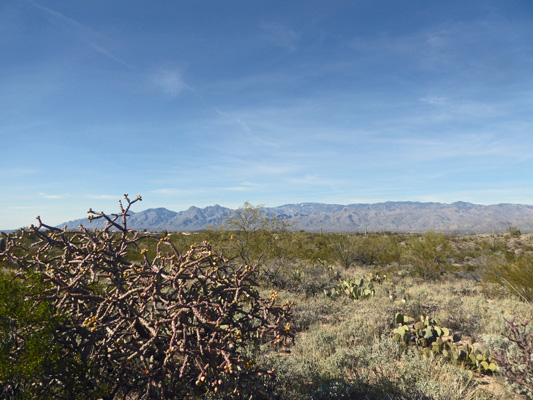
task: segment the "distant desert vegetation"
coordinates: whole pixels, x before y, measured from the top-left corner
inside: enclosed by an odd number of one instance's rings
[[[39,221],[39,225],[3,236],[0,254],[3,272],[0,276],[0,392],[3,398],[206,399],[321,399],[474,400],[533,399],[533,235],[521,231],[522,226],[509,225],[502,233],[466,235],[428,231],[421,233],[392,232],[331,233],[296,230],[288,223],[297,220],[296,211],[291,211],[292,218],[278,218],[282,214],[250,204],[226,213],[222,223],[195,233],[130,231],[127,214],[136,201],[126,200],[124,208],[115,218],[102,213],[90,212],[94,224],[104,221],[101,229],[58,230]],[[446,207],[468,216],[485,206],[457,204]],[[342,213],[348,206],[303,205],[299,207],[330,207],[329,213]],[[395,204],[379,207],[411,208],[411,204]],[[155,210],[143,213],[155,221]],[[377,216],[378,206],[367,206]],[[437,205],[416,205],[419,210]],[[506,204],[502,209],[521,209]]]

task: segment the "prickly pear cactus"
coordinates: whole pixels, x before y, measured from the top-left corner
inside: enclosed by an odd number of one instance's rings
[[[491,374],[497,371],[498,367],[496,361],[487,351],[483,353],[481,350],[477,349],[471,344],[460,345],[461,335],[457,333],[453,334],[448,328],[439,326],[435,320],[427,316],[422,316],[417,322],[402,313],[395,314],[395,323],[399,325],[392,332],[394,340],[406,347],[412,345],[422,349],[422,353],[425,357],[432,358],[439,356],[450,362],[464,367],[481,374]]]
[[[343,280],[333,288],[329,290],[325,289],[324,292],[325,296],[333,299],[338,297],[344,294],[349,298],[355,301],[366,298],[375,296],[375,290],[373,282],[365,283],[365,279],[347,279]]]

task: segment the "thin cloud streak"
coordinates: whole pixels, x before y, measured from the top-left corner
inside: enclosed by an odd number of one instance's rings
[[[221,122],[223,124],[229,123],[237,125],[240,129],[243,132],[257,145],[273,147],[275,148],[279,147],[279,143],[266,139],[254,133],[254,128],[251,127],[251,124],[256,125],[254,121],[250,122],[246,122],[245,119],[250,117],[250,115],[242,117],[233,115],[229,113],[224,112],[217,108],[216,110],[219,115],[223,118]],[[261,130],[261,124],[257,127]]]
[[[65,23],[65,24],[90,34],[98,37],[103,38],[103,37],[100,33],[73,19],[49,7],[47,7],[29,0],[28,3],[32,4],[35,7],[43,11],[54,18],[56,21],[58,20]]]
[[[253,191],[258,190],[262,188],[265,188],[265,185],[249,182],[243,182],[239,185],[230,187],[225,187],[219,188],[220,190],[234,192],[238,192]]]
[[[32,1],[27,1],[35,7],[43,11],[52,18],[52,19],[75,32],[81,34],[81,38],[86,44],[90,48],[105,56],[107,58],[117,63],[130,69],[134,68],[129,64],[116,55],[112,53],[101,45],[98,45],[94,42],[99,41],[101,42],[109,40],[104,35],[73,19],[51,8],[36,3]]]
[[[112,60],[130,69],[133,69],[134,67],[120,58],[101,47],[93,43],[89,43],[89,46],[93,48],[93,49],[107,57]]]
[[[89,199],[102,200],[119,200],[121,196],[117,195],[101,194],[99,195],[86,195],[85,197]]]
[[[46,199],[53,199],[51,200],[62,199],[66,197],[67,196],[62,195],[58,195],[42,193],[39,193],[39,196]]]

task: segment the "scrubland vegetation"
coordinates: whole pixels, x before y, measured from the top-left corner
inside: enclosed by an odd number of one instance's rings
[[[245,204],[222,227],[192,234],[130,232],[127,227],[127,211],[138,199],[131,201],[126,197],[127,204],[115,216],[90,211],[89,217],[107,219],[108,228],[98,231],[81,228],[76,232],[59,231],[42,223],[4,237],[0,248],[2,270],[0,285],[0,397],[15,399],[61,398],[146,399],[167,398],[234,399],[533,399],[533,237],[512,229],[505,235],[456,236],[430,232],[419,235],[390,233],[349,234],[323,234],[293,231],[281,221],[267,219],[261,208]]]

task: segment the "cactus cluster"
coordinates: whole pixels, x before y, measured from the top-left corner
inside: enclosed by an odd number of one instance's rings
[[[467,344],[462,346],[453,345],[449,346],[449,345],[442,349],[442,355],[448,360],[453,362],[462,364],[468,368],[483,374],[491,374],[497,371],[498,367],[496,361],[490,354],[488,350],[483,352],[479,349],[474,348],[473,344]]]
[[[435,320],[427,316],[421,316],[419,321],[415,321],[402,313],[397,313],[395,316],[395,322],[400,325],[393,331],[394,339],[407,345],[413,343],[421,347],[427,348],[431,346],[435,343],[440,343],[444,340],[441,338],[450,336],[450,332],[448,328],[438,326]],[[455,335],[452,340],[457,341],[461,338]]]
[[[395,321],[398,325],[393,331],[393,338],[407,347],[412,344],[423,349],[424,356],[429,357],[440,356],[448,361],[465,367],[483,374],[493,374],[498,368],[494,359],[487,350],[485,353],[478,349],[474,348],[473,343],[463,345],[458,342],[461,340],[461,335],[457,333],[453,334],[448,328],[439,326],[435,320],[427,316],[423,316],[417,321],[401,313],[395,314]]]
[[[324,294],[328,297],[333,299],[339,297],[343,295],[347,296],[355,301],[366,298],[375,296],[375,291],[374,284],[371,282],[366,283],[364,279],[345,279],[338,284],[330,290],[324,289]]]
[[[375,282],[379,284],[380,284],[387,279],[387,276],[385,274],[381,274],[377,272],[375,273],[371,272],[366,275],[366,279],[370,282]]]
[[[398,301],[403,303],[407,303],[407,302],[411,297],[409,293],[403,288],[392,287],[387,290],[388,296],[391,301]]]

